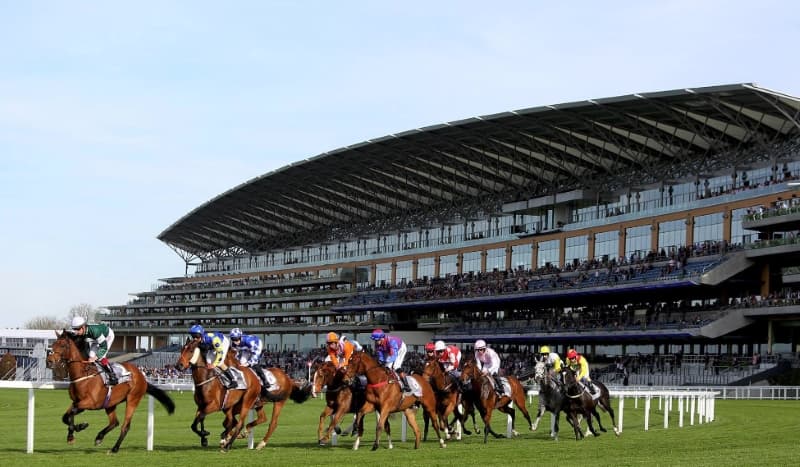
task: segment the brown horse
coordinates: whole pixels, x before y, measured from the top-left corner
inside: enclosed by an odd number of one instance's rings
[[[318,441],[320,446],[327,445],[334,430],[338,434],[342,433],[338,426],[345,414],[349,413],[356,414],[366,401],[364,390],[353,390],[344,380],[345,370],[337,370],[330,361],[320,364],[316,369],[312,380],[313,384],[312,397],[316,397],[320,392],[325,392],[326,406],[320,415],[318,431]],[[360,427],[353,426],[345,432],[363,433],[363,419]],[[327,429],[324,428],[325,421],[328,417],[332,417]],[[383,428],[390,434],[389,420]]]
[[[0,380],[16,380],[17,361],[15,356],[9,352],[8,352],[0,358]]]
[[[72,403],[61,419],[68,426],[67,443],[74,444],[74,434],[88,427],[88,423],[75,424],[74,417],[85,410],[96,410],[103,409],[107,413],[109,422],[96,436],[94,445],[100,445],[106,434],[119,425],[115,408],[122,402],[126,403],[125,417],[120,430],[120,435],[110,452],[116,454],[128,432],[133,414],[144,395],[149,394],[156,398],[167,410],[170,415],[174,412],[175,406],[171,398],[162,390],[148,382],[143,374],[135,365],[128,363],[121,364],[130,374],[129,379],[121,378],[119,383],[107,388],[96,365],[88,362],[81,350],[84,341],[65,331],[56,331],[57,338],[54,342],[47,358],[48,367],[66,367],[70,380],[69,393]]]
[[[242,371],[247,389],[235,389],[227,390],[220,378],[220,372],[216,369],[208,369],[198,341],[189,338],[180,352],[176,367],[183,370],[191,367],[193,380],[195,384],[194,399],[198,408],[194,419],[191,428],[201,439],[201,445],[205,447],[208,443],[207,438],[210,433],[204,429],[204,420],[208,414],[220,411],[224,412],[225,418],[223,423],[224,429],[220,441],[220,445],[223,450],[229,450],[240,431],[247,414],[250,409],[260,410],[263,405],[259,398],[261,384],[257,376],[251,371]],[[229,366],[236,363],[231,351],[226,356],[226,362]]]
[[[616,425],[614,412],[610,402],[610,395],[608,390],[602,382],[594,381],[592,383],[600,394],[596,399],[590,393],[577,379],[575,371],[567,367],[562,369],[562,373],[564,381],[564,391],[566,398],[566,402],[564,410],[572,425],[577,440],[589,435],[597,436],[592,421],[592,415],[595,418],[601,431],[606,432],[596,408],[598,405],[610,415],[615,436],[619,436],[619,431]],[[586,419],[588,427],[585,434],[581,432],[579,415]]]
[[[414,406],[420,404],[431,419],[441,447],[446,447],[445,440],[441,437],[436,408],[436,399],[430,384],[420,375],[412,375],[411,377],[421,389],[421,396],[411,395],[404,395],[396,376],[392,371],[378,364],[376,360],[364,352],[353,354],[344,379],[350,384],[358,375],[365,375],[367,379],[366,402],[357,415],[357,425],[363,424],[363,418],[366,413],[377,410],[379,414],[376,426],[376,438],[373,445],[372,451],[378,448],[382,430],[391,413],[403,411],[415,435],[415,449],[419,448],[421,440],[421,433],[415,417]],[[358,449],[362,433],[359,433],[352,449]]]
[[[520,435],[514,428],[515,418],[515,409],[509,405],[513,402],[520,409],[532,430],[532,422],[526,406],[525,391],[521,384],[516,377],[512,376],[505,377],[511,389],[511,396],[505,395],[499,397],[490,380],[491,376],[483,375],[474,360],[468,360],[462,368],[461,381],[467,387],[467,391],[472,393],[473,399],[484,422],[484,442],[486,443],[490,433],[496,438],[503,436],[493,431],[491,427],[492,412],[496,408],[511,417],[512,425],[512,436]]]
[[[439,424],[443,427],[446,439],[451,439],[448,422],[450,415],[454,413],[460,401],[459,382],[445,372],[440,362],[434,359],[429,359],[425,364],[422,374],[427,379],[435,393],[436,399],[436,409],[439,420]],[[425,420],[424,440],[427,440],[428,419],[426,415]],[[464,424],[460,417],[456,417],[456,423]],[[458,432],[457,439],[461,439],[460,432]]]

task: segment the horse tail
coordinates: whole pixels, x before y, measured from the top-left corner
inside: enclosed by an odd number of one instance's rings
[[[166,392],[154,385],[148,382],[146,392],[150,395],[154,397],[165,407],[169,415],[174,414],[175,406],[174,402]]]
[[[292,389],[290,397],[294,402],[298,403],[302,403],[309,399],[311,395],[313,388],[313,384],[307,383],[301,386],[297,381],[293,381]]]

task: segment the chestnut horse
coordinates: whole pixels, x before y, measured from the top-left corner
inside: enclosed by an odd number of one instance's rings
[[[459,382],[445,372],[441,363],[433,358],[426,361],[422,374],[430,384],[435,394],[436,400],[436,409],[440,425],[444,430],[446,439],[450,440],[451,436],[449,430],[448,419],[455,410],[460,402]],[[428,419],[426,415],[425,420],[424,440],[427,440]],[[463,421],[458,413],[455,422],[463,425]],[[461,439],[460,432],[457,431],[457,439]]]
[[[326,406],[320,415],[318,431],[318,442],[320,446],[327,445],[334,430],[340,435],[341,431],[338,426],[345,414],[349,413],[356,414],[365,402],[365,391],[352,388],[344,382],[345,371],[336,369],[332,362],[328,361],[317,367],[312,380],[313,384],[312,397],[316,397],[320,392],[325,392]],[[353,426],[346,431],[356,434],[356,432],[363,434],[363,419],[360,426],[356,427],[354,418]],[[333,416],[326,431],[324,427],[326,418]],[[390,434],[389,420],[383,428]]]
[[[74,444],[74,433],[87,429],[88,423],[75,424],[74,417],[85,410],[105,410],[108,416],[108,425],[96,434],[95,445],[100,445],[106,434],[119,425],[115,408],[122,402],[126,403],[125,415],[117,441],[109,452],[116,453],[128,432],[133,415],[143,396],[149,394],[156,398],[166,409],[169,414],[173,414],[175,407],[174,402],[164,391],[148,382],[138,367],[130,363],[121,364],[130,374],[129,380],[120,382],[113,386],[107,387],[96,365],[89,362],[81,350],[85,341],[65,331],[56,331],[57,339],[53,342],[51,350],[47,357],[47,364],[49,368],[66,367],[70,379],[69,392],[72,403],[63,416],[61,421],[68,426],[67,443]]]
[[[500,398],[490,380],[491,376],[483,375],[474,360],[468,360],[462,368],[461,380],[470,392],[484,422],[484,442],[486,443],[490,433],[496,438],[502,437],[492,430],[491,423],[492,411],[496,408],[511,417],[512,425],[512,436],[520,435],[514,428],[515,418],[515,409],[509,405],[513,402],[520,409],[532,430],[532,422],[526,406],[525,390],[515,376],[505,376],[511,388],[511,397],[504,395]]]
[[[614,412],[610,402],[610,394],[605,385],[599,381],[592,381],[596,391],[601,391],[596,400],[583,385],[578,382],[575,371],[568,367],[562,369],[562,373],[564,380],[564,391],[566,398],[565,412],[569,418],[575,433],[576,441],[590,434],[597,436],[592,421],[592,415],[595,418],[601,431],[606,432],[596,408],[598,405],[610,415],[615,436],[619,436],[619,431],[616,425]],[[585,434],[581,432],[579,415],[584,417],[587,421],[588,428]]]
[[[201,446],[208,446],[207,436],[211,434],[205,430],[204,424],[205,418],[208,414],[220,411],[224,413],[225,419],[223,423],[224,430],[221,436],[220,443],[221,449],[225,451],[229,450],[240,431],[250,409],[260,410],[263,405],[258,397],[262,387],[259,378],[251,371],[243,371],[246,389],[227,389],[221,379],[219,370],[207,368],[206,359],[199,345],[199,341],[188,339],[180,352],[176,367],[182,370],[190,368],[195,386],[194,397],[197,409],[191,428],[201,439]],[[230,366],[234,364],[233,352],[229,351],[226,357],[226,363]]]
[[[430,385],[420,374],[411,376],[421,389],[421,396],[412,395],[404,395],[399,383],[391,370],[378,364],[376,360],[366,353],[360,352],[353,355],[346,372],[345,381],[350,383],[359,375],[365,375],[367,379],[366,402],[357,415],[357,425],[363,424],[363,418],[365,414],[375,410],[379,413],[376,425],[376,438],[373,445],[372,450],[378,449],[381,434],[390,414],[402,411],[415,434],[415,449],[419,448],[421,440],[421,433],[415,417],[414,406],[420,404],[431,419],[441,447],[446,447],[445,440],[441,437],[436,408],[436,398]],[[359,433],[353,447],[354,451],[358,449],[362,433]]]

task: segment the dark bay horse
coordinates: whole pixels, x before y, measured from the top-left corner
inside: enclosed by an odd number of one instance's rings
[[[391,370],[378,364],[376,360],[366,353],[360,352],[352,356],[344,379],[350,384],[359,375],[365,375],[368,382],[366,392],[366,402],[357,415],[357,425],[362,424],[364,415],[374,410],[378,412],[378,420],[376,424],[376,438],[373,445],[372,450],[378,449],[381,434],[390,414],[396,412],[404,412],[407,422],[414,432],[415,436],[415,449],[419,448],[421,440],[421,433],[415,417],[414,406],[421,404],[424,410],[431,419],[441,447],[446,447],[445,441],[441,436],[436,409],[436,398],[430,385],[420,374],[411,376],[421,389],[421,396],[411,395],[404,395],[399,383]],[[359,449],[361,434],[360,432],[354,444],[353,450]]]
[[[429,382],[435,394],[436,400],[436,411],[439,418],[439,426],[443,427],[446,439],[451,439],[449,428],[448,420],[451,414],[455,412],[460,400],[459,382],[451,377],[449,374],[445,373],[441,363],[435,359],[430,359],[426,361],[422,374]],[[423,439],[427,441],[428,425],[429,420],[426,414],[424,422],[425,427]],[[461,423],[463,427],[463,420],[457,415],[455,423]],[[461,439],[460,431],[456,429],[457,435],[457,439]]]
[[[491,376],[483,375],[474,360],[469,360],[462,366],[461,380],[463,384],[467,388],[465,392],[470,392],[484,422],[484,442],[487,443],[489,433],[498,438],[502,436],[494,431],[491,427],[491,421],[492,413],[495,408],[510,416],[512,421],[512,436],[520,435],[514,428],[516,412],[514,407],[509,406],[513,402],[520,409],[532,430],[532,422],[526,406],[525,390],[515,376],[505,376],[511,388],[511,396],[498,396],[490,380]]]
[[[596,391],[601,391],[599,396],[596,400],[589,392],[577,379],[576,372],[568,367],[561,370],[564,380],[564,388],[566,399],[565,412],[569,418],[575,432],[576,441],[590,434],[597,436],[592,420],[593,415],[601,431],[606,432],[596,408],[598,405],[610,415],[615,435],[619,437],[619,431],[616,425],[614,412],[610,402],[610,395],[608,390],[602,382],[592,381]],[[587,420],[588,428],[585,434],[581,432],[579,415]]]
[[[344,380],[345,376],[345,370],[337,370],[332,362],[328,361],[318,366],[314,373],[312,381],[313,385],[312,396],[317,398],[317,394],[325,393],[326,405],[320,415],[318,430],[318,442],[320,446],[327,445],[334,430],[340,434],[338,426],[346,413],[356,414],[366,401],[365,391],[351,388]],[[359,427],[353,426],[345,431],[354,433],[363,433],[363,418]],[[332,417],[327,429],[323,428],[328,417]],[[390,436],[390,428],[388,420],[384,428]]]
[[[543,405],[540,403],[538,411],[531,430],[536,431],[539,423],[545,411],[552,412],[550,437],[557,440],[558,436],[560,412],[565,409],[566,398],[559,383],[552,370],[547,369],[544,362],[537,362],[535,367],[534,380],[539,385],[538,390],[538,396]]]
[[[261,383],[257,376],[251,371],[243,372],[247,389],[227,389],[221,379],[219,370],[207,368],[206,359],[202,352],[198,341],[188,338],[180,353],[176,367],[182,370],[190,367],[195,386],[194,397],[197,409],[191,428],[201,439],[201,445],[205,447],[208,443],[207,437],[211,434],[204,428],[204,422],[207,415],[221,410],[225,417],[223,424],[224,430],[221,436],[220,445],[223,450],[229,450],[242,428],[243,423],[250,409],[261,410],[263,404],[260,400]],[[230,351],[226,357],[226,363],[230,366],[236,362]]]
[[[174,402],[164,391],[149,383],[137,366],[126,362],[122,364],[130,374],[130,379],[109,387],[105,385],[99,371],[94,363],[89,363],[82,351],[84,340],[64,331],[56,332],[57,337],[47,358],[48,367],[66,367],[70,382],[69,393],[72,403],[61,419],[68,426],[67,443],[74,444],[74,433],[87,429],[88,423],[75,424],[74,417],[85,410],[105,410],[108,416],[108,425],[96,434],[95,445],[100,445],[106,434],[119,425],[115,408],[122,402],[126,403],[125,416],[120,431],[120,435],[110,452],[116,454],[128,432],[133,415],[143,396],[149,394],[156,398],[166,409],[169,414],[173,414],[175,407]]]

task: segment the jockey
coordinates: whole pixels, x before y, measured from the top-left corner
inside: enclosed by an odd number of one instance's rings
[[[344,336],[340,337],[334,332],[329,332],[326,337],[326,348],[328,355],[327,360],[332,362],[337,369],[341,369],[346,368],[352,355],[356,350],[355,344]]]
[[[434,344],[434,348],[438,362],[442,364],[444,371],[450,374],[456,381],[460,376],[459,367],[461,359],[461,352],[459,348],[454,345],[447,346],[441,339]]]
[[[388,368],[394,371],[399,377],[398,379],[401,383],[403,392],[411,392],[406,380],[404,371],[401,368],[407,349],[406,345],[401,338],[387,334],[381,329],[375,329],[370,336],[375,343],[375,349],[378,362]]]
[[[235,328],[230,331],[229,336],[231,342],[230,347],[236,351],[239,358],[239,365],[246,367],[251,367],[262,382],[262,388],[268,388],[270,384],[266,380],[265,376],[259,362],[263,347],[262,340],[256,336],[252,335],[243,334],[240,328]]]
[[[589,365],[587,360],[584,356],[580,354],[574,349],[569,349],[567,353],[567,366],[577,373],[577,379],[586,386],[591,394],[595,395],[595,390],[589,375]]]
[[[478,339],[475,343],[475,360],[479,368],[484,375],[492,375],[489,379],[495,390],[499,393],[503,392],[503,387],[498,378],[498,374],[501,364],[500,358],[496,352],[492,349],[487,347],[486,342],[482,339]]]
[[[426,361],[427,360],[433,360],[436,358],[435,353],[435,346],[434,342],[429,342],[425,344]]]
[[[224,385],[229,389],[234,389],[237,385],[236,380],[228,367],[224,362],[231,341],[221,332],[217,331],[208,331],[207,333],[201,325],[196,324],[191,327],[189,332],[193,340],[198,342],[198,348],[204,351],[208,369],[219,368],[222,372],[227,380]],[[207,362],[213,351],[214,358],[212,362]]]
[[[560,373],[562,364],[562,360],[557,352],[552,352],[549,346],[545,345],[540,348],[540,359],[545,365],[547,369],[554,369],[556,373]]]
[[[72,333],[78,336],[84,337],[89,345],[89,362],[98,363],[105,371],[108,377],[107,380],[109,386],[117,385],[118,381],[107,357],[107,353],[113,342],[114,338],[114,332],[106,324],[87,324],[86,319],[80,316],[75,316],[71,323]]]

